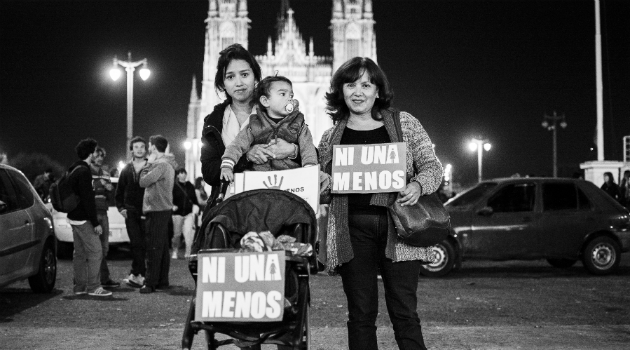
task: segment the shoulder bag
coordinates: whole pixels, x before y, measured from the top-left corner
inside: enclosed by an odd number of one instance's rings
[[[408,245],[420,247],[428,247],[436,244],[446,239],[450,231],[450,217],[443,205],[436,192],[431,194],[420,196],[416,204],[408,206],[402,206],[396,200],[388,208],[394,224],[398,238]],[[399,142],[403,142],[403,135],[398,111],[393,116],[394,122],[396,126]]]

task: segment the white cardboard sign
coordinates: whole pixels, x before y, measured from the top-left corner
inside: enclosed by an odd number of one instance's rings
[[[282,320],[284,308],[284,295],[285,251],[272,251],[259,253],[232,253],[228,252],[202,253],[198,255],[198,270],[195,317],[195,321],[250,322],[273,322]]]
[[[225,197],[226,199],[235,194],[250,190],[263,189],[277,189],[290,192],[304,199],[313,209],[317,213],[319,206],[319,166],[311,166],[287,170],[275,171],[248,171],[235,174],[234,182],[229,187]]]

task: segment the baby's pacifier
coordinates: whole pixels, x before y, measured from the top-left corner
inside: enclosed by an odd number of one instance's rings
[[[298,110],[299,106],[299,104],[298,100],[295,99],[291,99],[285,107],[285,109],[288,113],[292,113],[294,110]]]

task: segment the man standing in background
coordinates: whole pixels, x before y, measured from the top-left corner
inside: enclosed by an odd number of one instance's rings
[[[145,239],[146,239],[142,214],[143,200],[145,189],[141,187],[139,183],[141,170],[147,165],[146,152],[146,142],[142,137],[136,136],[130,142],[129,148],[132,153],[132,161],[127,164],[121,171],[116,192],[116,205],[119,211],[125,220],[128,235],[130,240],[132,259],[130,275],[122,281],[133,287],[141,288],[144,284],[146,273],[145,257],[146,257]]]
[[[173,205],[172,193],[174,184],[175,170],[177,166],[173,155],[165,153],[169,142],[161,135],[150,136],[149,145],[150,154],[147,160],[147,165],[141,170],[139,183],[145,190],[143,201],[143,212],[146,217],[146,264],[147,271],[144,286],[140,289],[140,293],[152,293],[159,289],[169,287],[169,275],[170,263],[168,236],[168,224],[171,217]]]
[[[97,142],[93,139],[89,138],[80,141],[75,149],[79,160],[72,165],[68,170],[70,174],[68,181],[73,191],[79,198],[78,206],[67,213],[68,222],[72,228],[74,247],[73,263],[74,277],[74,286],[73,291],[75,295],[111,296],[112,292],[103,289],[100,284],[100,274],[99,269],[102,258],[102,249],[99,236],[103,234],[103,230],[97,219],[94,190],[92,186],[91,170],[89,165],[96,156]]]
[[[90,165],[92,175],[92,179],[95,196],[95,201],[98,221],[103,229],[103,234],[99,235],[102,247],[102,259],[100,267],[100,276],[101,286],[105,288],[115,288],[120,286],[120,283],[111,280],[106,258],[109,250],[109,224],[107,212],[109,208],[109,199],[113,197],[114,188],[111,182],[109,174],[102,169],[103,162],[106,155],[105,149],[100,146],[96,148],[95,156]]]

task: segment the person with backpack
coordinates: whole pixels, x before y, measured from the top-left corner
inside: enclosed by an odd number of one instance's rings
[[[183,234],[185,242],[185,258],[188,259],[191,253],[192,241],[194,237],[194,218],[193,211],[194,205],[199,206],[194,185],[186,180],[187,174],[185,168],[178,168],[175,173],[176,178],[173,190],[173,230],[174,234],[172,240],[172,246],[173,250],[172,255],[173,260],[178,258],[178,249],[181,235]]]
[[[92,176],[89,164],[96,158],[97,143],[94,139],[88,138],[79,142],[75,149],[80,160],[74,163],[69,169],[68,184],[78,199],[78,205],[67,212],[67,219],[72,228],[74,244],[73,266],[74,274],[74,286],[73,291],[75,295],[87,295],[100,297],[111,296],[113,292],[102,289],[100,278],[100,268],[102,257],[102,248],[99,236],[105,234],[98,220],[95,201],[95,193],[92,186]]]

